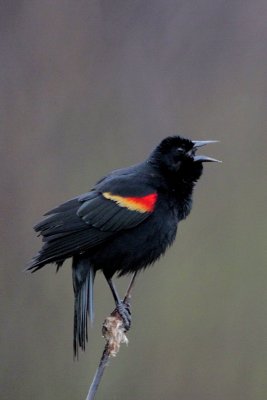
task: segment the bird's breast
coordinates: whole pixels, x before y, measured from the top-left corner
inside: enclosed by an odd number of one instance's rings
[[[92,255],[94,264],[97,268],[105,271],[109,271],[111,275],[116,272],[120,274],[124,274],[144,268],[153,263],[160,257],[173,242],[175,238],[177,229],[177,216],[174,208],[170,208],[166,209],[166,202],[165,207],[161,208],[159,203],[154,212],[144,222],[132,229],[121,232],[110,240],[96,252]]]

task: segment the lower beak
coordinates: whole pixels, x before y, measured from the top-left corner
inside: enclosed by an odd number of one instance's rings
[[[203,155],[199,155],[195,156],[195,154],[193,157],[195,162],[221,162],[221,161],[214,158],[208,157]],[[208,144],[216,143],[219,141],[215,140],[209,140],[205,141],[193,141],[193,150],[197,150],[200,147],[202,147]]]
[[[208,157],[203,155],[200,155],[192,157],[194,158],[194,162],[218,162],[220,163],[223,162],[214,158]]]

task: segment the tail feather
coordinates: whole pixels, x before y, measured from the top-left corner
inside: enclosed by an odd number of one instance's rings
[[[78,357],[78,351],[79,347],[83,350],[85,350],[85,345],[88,340],[88,332],[87,319],[89,314],[90,321],[93,321],[94,314],[93,309],[93,287],[95,274],[95,270],[93,266],[89,262],[88,258],[80,256],[73,256],[73,264],[72,268],[73,272],[73,285],[75,297],[74,312],[74,333],[73,342],[74,356]]]

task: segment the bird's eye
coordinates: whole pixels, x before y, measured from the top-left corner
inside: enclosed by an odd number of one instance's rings
[[[177,148],[174,155],[173,154],[173,159],[175,163],[176,163],[181,160],[181,157],[184,152],[184,149],[180,148]]]

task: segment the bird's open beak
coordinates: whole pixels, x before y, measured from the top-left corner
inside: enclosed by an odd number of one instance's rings
[[[214,158],[209,157],[202,155],[193,155],[194,161],[197,162],[221,162],[221,161]],[[208,144],[215,143],[219,142],[216,140],[207,140],[205,141],[193,141],[193,152],[199,148],[200,147],[202,147]]]

